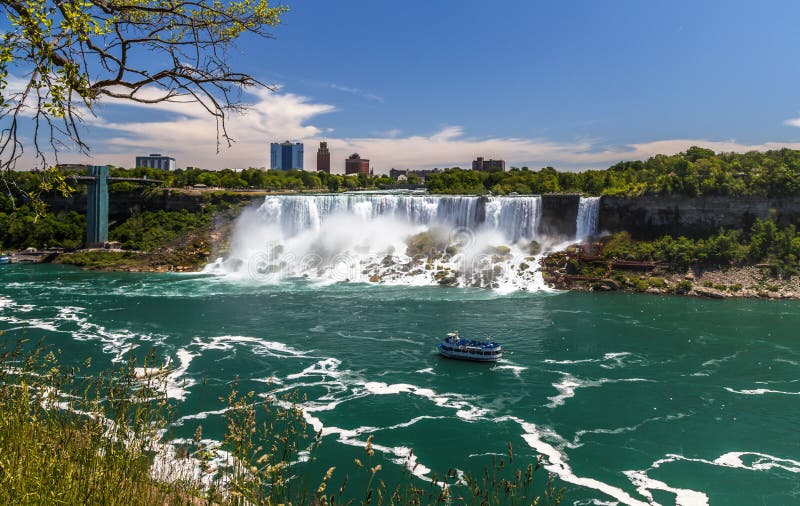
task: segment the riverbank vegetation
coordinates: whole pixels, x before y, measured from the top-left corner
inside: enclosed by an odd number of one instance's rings
[[[109,239],[120,251],[72,251],[84,246],[86,231],[86,216],[74,211],[58,211],[39,214],[35,208],[27,204],[14,206],[0,196],[0,251],[19,251],[31,248],[42,250],[62,249],[66,252],[58,256],[54,262],[74,265],[89,269],[142,271],[197,270],[207,263],[210,257],[226,248],[232,226],[241,209],[248,201],[228,201],[220,198],[214,203],[204,203],[195,211],[184,209],[169,211],[144,211],[133,209],[127,214],[109,216]]]
[[[507,194],[582,193],[590,195],[624,196],[629,197],[645,195],[682,195],[689,196],[712,195],[735,196],[756,195],[773,197],[800,194],[800,151],[788,149],[742,153],[718,153],[699,147],[691,147],[687,151],[674,155],[657,155],[646,160],[620,162],[604,170],[590,170],[578,172],[559,172],[549,166],[535,171],[527,167],[513,168],[509,171],[491,173],[451,168],[428,176],[426,183],[431,193],[468,194]]]
[[[426,484],[413,477],[408,465],[395,483],[390,482],[382,465],[389,462],[374,450],[371,435],[353,464],[317,461],[324,438],[321,432],[314,434],[304,421],[297,392],[278,397],[241,391],[234,382],[224,402],[225,433],[215,441],[198,425],[190,438],[175,438],[174,415],[181,407],[165,395],[172,371],[164,367],[151,367],[156,358],[149,354],[139,363],[133,358],[113,370],[97,371],[89,360],[82,364],[63,364],[55,350],[32,349],[26,342],[3,351],[0,366],[0,504],[99,504],[127,506],[149,505],[370,504],[559,504],[564,490],[556,488],[552,477],[540,477],[542,460],[526,463],[517,471],[511,446],[478,476],[459,474],[453,469]]]
[[[720,229],[717,233],[701,238],[663,236],[653,240],[637,240],[625,231],[602,237],[597,240],[548,255],[542,262],[545,279],[553,286],[561,288],[577,288],[610,291],[619,289],[640,292],[686,294],[719,298],[726,297],[800,298],[800,234],[794,225],[780,226],[773,216],[763,220],[757,219],[749,229],[741,230]]]
[[[717,233],[706,238],[693,238],[667,236],[651,241],[633,240],[628,232],[619,232],[603,239],[601,244],[602,258],[655,262],[661,263],[671,271],[686,271],[689,266],[695,264],[711,265],[724,268],[734,266],[761,264],[769,268],[774,275],[787,277],[800,274],[800,234],[793,225],[779,226],[774,219],[757,220],[749,230],[721,230]]]

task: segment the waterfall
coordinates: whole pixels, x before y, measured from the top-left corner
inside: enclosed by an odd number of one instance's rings
[[[366,221],[387,217],[399,219],[411,224],[424,225],[446,225],[476,231],[484,227],[500,231],[509,242],[536,238],[541,217],[541,197],[492,197],[486,198],[471,196],[420,196],[372,194],[366,195],[346,194],[344,195],[286,196],[267,197],[258,211],[264,222],[270,224],[279,224],[284,235],[293,236],[305,231],[318,229],[327,219],[336,216],[352,215]],[[481,205],[485,211],[481,214]]]
[[[348,281],[490,287],[500,289],[539,289],[544,285],[537,267],[540,256],[539,235],[542,207],[540,196],[498,197],[372,194],[268,196],[258,209],[246,211],[237,222],[227,259],[217,261],[206,269],[211,272],[278,282],[283,279],[300,277],[325,281]]]
[[[600,197],[580,197],[576,225],[576,240],[582,241],[598,234]]]

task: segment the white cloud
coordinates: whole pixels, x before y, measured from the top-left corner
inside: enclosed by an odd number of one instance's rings
[[[198,103],[164,102],[152,105],[135,105],[143,111],[153,111],[153,120],[125,121],[110,121],[103,118],[111,106],[122,101],[108,100],[100,111],[101,117],[92,123],[93,130],[109,130],[115,136],[103,142],[100,148],[95,147],[92,158],[96,163],[107,163],[129,167],[137,153],[159,152],[175,156],[180,166],[199,166],[208,168],[262,166],[268,163],[268,142],[285,139],[305,139],[322,135],[322,130],[307,123],[310,119],[336,110],[335,106],[313,103],[308,98],[293,94],[259,90],[254,93],[255,102],[244,113],[232,113],[227,122],[228,133],[236,142],[230,147],[222,140],[218,155],[216,122]],[[64,160],[77,161],[79,157],[64,156]]]
[[[329,83],[328,86],[332,89],[360,96],[368,100],[383,103],[384,101],[383,97],[377,95],[373,93],[362,90],[360,88],[352,87],[341,85],[334,83]]]
[[[790,126],[796,127],[800,127],[800,118],[796,118],[792,119],[789,119],[785,120],[784,124]]]
[[[105,120],[105,114],[115,112],[107,107],[100,110],[102,116],[91,122],[92,129],[103,129],[112,132],[113,137],[95,146],[92,162],[130,166],[136,154],[154,152],[170,154],[176,158],[179,166],[199,166],[209,168],[264,166],[268,164],[268,143],[285,139],[305,141],[306,145],[306,169],[315,169],[316,142],[326,140],[331,148],[334,168],[342,167],[347,156],[354,151],[370,159],[378,172],[386,172],[390,167],[417,168],[458,166],[467,167],[476,156],[505,159],[508,165],[539,167],[550,165],[563,170],[575,170],[604,167],[622,160],[645,159],[658,153],[674,154],[696,144],[717,151],[741,152],[786,147],[800,149],[800,143],[784,143],[742,144],[733,140],[721,141],[701,139],[670,139],[608,147],[601,139],[589,138],[561,141],[544,138],[470,138],[460,126],[447,126],[427,135],[403,135],[395,130],[364,137],[335,137],[330,129],[323,129],[312,124],[318,116],[336,111],[336,106],[315,102],[307,97],[281,91],[260,90],[253,93],[254,104],[244,113],[231,116],[228,123],[229,132],[237,142],[230,148],[223,144],[217,154],[215,121],[197,103],[165,103],[143,106],[140,111],[153,111],[153,121],[122,122]],[[79,157],[62,156],[67,161],[86,161]]]

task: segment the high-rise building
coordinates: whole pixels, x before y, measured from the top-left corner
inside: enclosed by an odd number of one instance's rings
[[[135,167],[143,167],[173,171],[176,170],[176,163],[175,158],[158,154],[151,154],[148,156],[137,156],[135,160]]]
[[[270,148],[270,168],[274,170],[289,170],[294,169],[303,170],[303,143],[293,143],[288,140],[282,143],[271,143]]]
[[[505,172],[505,160],[496,160],[490,159],[485,161],[483,157],[477,157],[477,159],[472,162],[472,170],[488,172]]]
[[[347,175],[354,174],[363,174],[370,175],[369,159],[361,159],[358,153],[353,153],[350,157],[346,159],[345,164],[345,172]]]
[[[328,148],[327,142],[321,142],[317,152],[317,171],[322,171],[330,174],[330,152]]]

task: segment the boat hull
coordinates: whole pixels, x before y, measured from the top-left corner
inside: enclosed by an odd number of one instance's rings
[[[502,357],[502,353],[495,355],[477,355],[464,352],[453,351],[445,350],[440,347],[438,351],[440,356],[451,359],[462,360],[477,362],[498,362]]]

